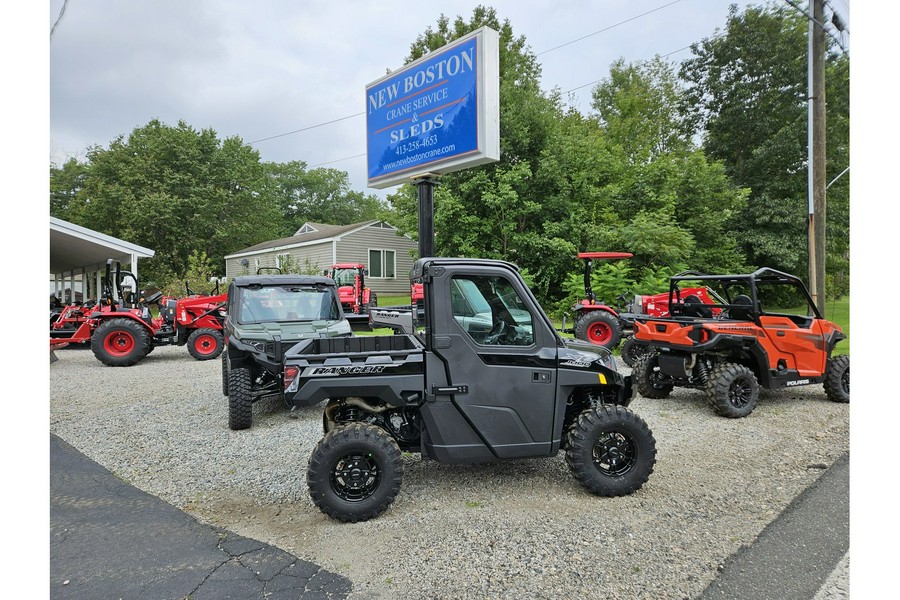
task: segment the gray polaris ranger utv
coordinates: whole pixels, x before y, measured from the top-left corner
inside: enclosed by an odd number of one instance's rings
[[[233,279],[228,288],[224,332],[226,349],[222,354],[222,374],[223,394],[229,398],[228,424],[231,429],[236,430],[249,428],[252,422],[252,404],[262,397],[274,395],[283,398],[283,359],[285,352],[298,342],[306,339],[351,336],[351,328],[342,311],[334,281],[327,277],[283,274],[258,274],[251,276],[240,276]]]
[[[628,495],[642,487],[652,473],[656,454],[655,441],[646,423],[627,408],[632,393],[630,378],[619,374],[609,350],[596,345],[561,339],[514,266],[506,262],[470,259],[428,258],[417,260],[410,278],[424,283],[424,321],[416,313],[415,333],[381,336],[303,340],[285,354],[283,380],[287,403],[300,407],[326,402],[323,415],[324,436],[311,454],[307,478],[311,498],[324,513],[343,522],[371,519],[386,510],[399,491],[403,470],[403,452],[417,452],[427,459],[454,464],[555,456],[561,449],[574,476],[592,493],[604,496]]]

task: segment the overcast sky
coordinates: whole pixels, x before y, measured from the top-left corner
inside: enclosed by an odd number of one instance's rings
[[[656,53],[677,61],[691,56],[686,47],[724,26],[729,0],[528,0],[484,2],[455,0],[433,2],[302,0],[253,2],[213,0],[168,0],[113,2],[102,0],[51,0],[49,9],[50,47],[50,161],[60,165],[71,156],[83,159],[87,146],[104,145],[155,118],[174,126],[181,118],[196,129],[213,128],[221,139],[237,135],[258,149],[264,161],[304,161],[309,167],[326,166],[348,171],[353,188],[376,193],[365,185],[365,86],[403,63],[412,42],[441,16],[469,18],[478,3],[495,7],[501,20],[508,19],[516,36],[524,36],[543,67],[543,88],[571,92],[573,106],[588,113],[592,84],[607,76],[610,64],[619,58],[631,61],[651,59]],[[849,0],[831,0],[838,12],[849,13]],[[337,122],[294,133],[288,133],[331,121]]]

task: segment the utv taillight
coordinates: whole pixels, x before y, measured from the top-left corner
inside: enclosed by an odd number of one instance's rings
[[[296,379],[300,373],[300,369],[295,366],[288,366],[284,368],[284,389],[287,390]]]
[[[705,329],[701,329],[699,333],[699,343],[703,343],[707,342],[710,338],[710,333],[709,331]]]

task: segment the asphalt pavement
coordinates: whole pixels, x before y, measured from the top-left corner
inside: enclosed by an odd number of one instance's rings
[[[349,597],[353,582],[271,545],[204,524],[171,505],[124,482],[56,436],[50,434],[50,598],[58,600],[148,599],[153,600],[289,600],[337,600]],[[755,543],[732,556],[722,566],[718,577],[705,591],[700,600],[846,600],[849,596],[849,454],[845,454],[764,529]]]
[[[339,600],[347,597],[353,586],[349,580],[268,544],[203,524],[177,508],[124,482],[56,436],[50,434],[50,561],[49,584],[50,598],[57,600],[183,600],[263,600]]]

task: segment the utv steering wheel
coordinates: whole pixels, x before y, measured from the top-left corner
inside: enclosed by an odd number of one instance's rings
[[[494,324],[492,328],[484,338],[482,343],[485,345],[494,345],[499,344],[501,339],[507,334],[510,328],[508,324],[502,318]]]

